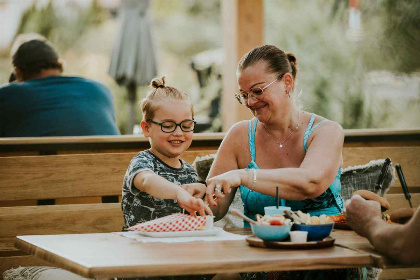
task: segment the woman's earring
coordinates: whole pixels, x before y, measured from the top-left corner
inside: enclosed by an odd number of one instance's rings
[[[290,98],[291,96],[290,97],[290,92],[287,92],[288,97]]]

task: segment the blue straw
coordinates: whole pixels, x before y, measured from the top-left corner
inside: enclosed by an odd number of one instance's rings
[[[276,190],[276,207],[278,210],[279,206],[279,188],[277,185]]]

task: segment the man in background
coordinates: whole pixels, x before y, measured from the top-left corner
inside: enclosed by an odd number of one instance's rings
[[[17,81],[0,88],[0,137],[23,137],[56,136],[110,135],[116,135],[120,134],[115,122],[115,115],[113,105],[112,95],[107,87],[100,83],[80,77],[70,77],[62,76],[63,66],[54,48],[46,40],[36,39],[22,43],[13,55],[13,63],[14,69],[11,81],[14,77]]]

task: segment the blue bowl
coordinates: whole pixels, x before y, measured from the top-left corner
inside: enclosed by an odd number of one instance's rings
[[[294,230],[305,231],[309,232],[308,233],[308,241],[319,241],[329,236],[333,228],[334,224],[335,223],[330,223],[328,224],[310,225],[294,224]]]
[[[251,224],[251,226],[253,234],[263,240],[268,241],[280,241],[288,237],[289,233],[291,229],[292,225],[272,226],[274,225],[259,225]]]

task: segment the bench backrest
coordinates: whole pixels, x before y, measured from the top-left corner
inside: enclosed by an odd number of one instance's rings
[[[70,233],[85,232],[99,232],[120,231],[123,221],[120,203],[112,203],[102,204],[100,199],[92,203],[91,198],[107,196],[120,196],[122,183],[129,162],[136,153],[99,153],[97,154],[79,154],[36,156],[0,157],[0,183],[1,201],[10,203],[11,207],[0,207],[0,238],[28,234]],[[420,170],[420,146],[394,147],[345,147],[343,152],[344,166],[365,164],[371,160],[390,157],[394,164],[401,164],[411,191],[414,205],[418,206],[420,198],[420,177],[417,171]],[[392,187],[387,196],[393,208],[407,207],[398,179]],[[40,206],[18,206],[26,201],[40,199],[60,199],[64,200],[68,199],[71,204]],[[183,158],[191,164],[197,156],[202,156],[216,152],[216,150],[192,150],[185,153]],[[70,198],[79,198],[76,203]],[[82,198],[87,199],[85,203]]]
[[[0,238],[20,235],[35,234],[79,233],[121,231],[123,219],[120,203],[101,203],[101,196],[121,196],[122,182],[129,163],[136,153],[116,153],[110,154],[102,153],[100,154],[79,154],[39,156],[0,157],[0,200],[10,207],[0,207]],[[207,150],[203,151],[187,151],[182,158],[191,163],[198,156],[202,156],[216,151]],[[53,199],[60,200],[61,205],[36,205],[36,201],[44,199]]]

